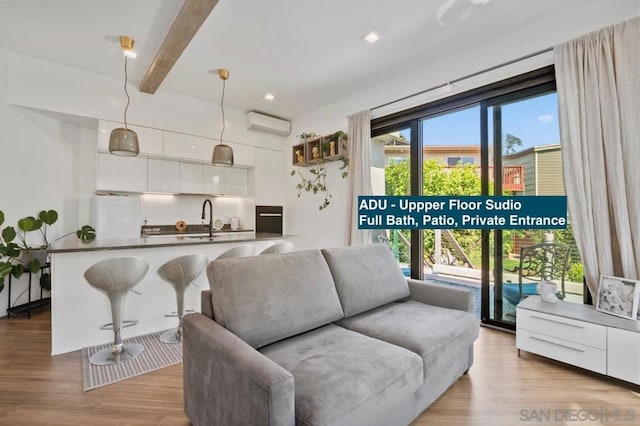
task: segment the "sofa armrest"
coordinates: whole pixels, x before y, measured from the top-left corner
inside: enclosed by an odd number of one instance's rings
[[[212,300],[212,293],[210,289],[201,291],[201,313],[211,319],[214,319],[214,316]]]
[[[415,300],[427,304],[470,312],[474,312],[473,299],[473,293],[469,290],[460,289],[456,288],[428,283],[430,282],[411,279],[407,279],[410,292],[409,300]]]
[[[295,425],[294,390],[294,379],[292,374],[266,357],[219,324],[201,314],[191,314],[184,317],[183,322],[184,337],[183,343],[184,397],[185,412],[194,426],[217,424],[252,425]]]

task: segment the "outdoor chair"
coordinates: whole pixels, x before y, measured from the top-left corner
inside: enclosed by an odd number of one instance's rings
[[[569,262],[571,251],[571,247],[565,244],[557,243],[544,243],[521,247],[520,260],[518,274],[518,283],[503,283],[502,288],[503,298],[515,306],[522,300],[528,296],[536,294],[536,287],[538,283],[543,280],[557,284],[559,289],[557,295],[560,299],[565,297],[565,277]]]

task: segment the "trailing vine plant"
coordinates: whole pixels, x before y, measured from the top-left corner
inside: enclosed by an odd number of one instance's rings
[[[318,206],[319,210],[323,210],[331,204],[332,195],[327,188],[326,184],[327,170],[325,166],[324,155],[317,165],[309,169],[310,176],[307,178],[302,172],[300,166],[291,171],[291,176],[298,176],[300,180],[296,185],[297,195],[299,199],[302,195],[303,191],[309,192],[315,194],[321,193],[324,197],[322,203]],[[347,170],[349,163],[348,158],[342,155],[339,159],[342,163],[338,169],[342,178],[344,179],[349,175]],[[335,137],[336,143],[341,136],[346,142],[346,133],[339,131],[331,135],[327,136],[327,140]],[[303,139],[311,137],[318,136],[314,133],[304,133],[299,136]]]

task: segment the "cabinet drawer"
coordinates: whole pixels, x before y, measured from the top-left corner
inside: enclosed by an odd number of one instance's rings
[[[606,350],[607,338],[606,327],[595,324],[542,313],[518,308],[516,321],[518,332],[522,329],[535,333],[560,339],[571,342],[575,342],[583,345]]]
[[[516,344],[517,348],[586,369],[602,374],[606,374],[607,368],[607,359],[606,350],[591,347],[545,335],[535,333],[518,328],[516,336]]]

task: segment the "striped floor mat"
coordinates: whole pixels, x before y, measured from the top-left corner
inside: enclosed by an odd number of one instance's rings
[[[164,331],[125,339],[125,343],[138,343],[144,345],[145,349],[137,358],[115,365],[97,366],[90,363],[89,358],[95,353],[104,348],[111,346],[110,343],[82,349],[83,388],[84,392],[160,369],[178,363],[182,361],[182,345],[176,344],[166,344],[160,341],[159,337]]]

